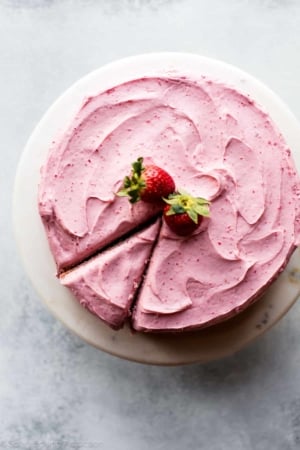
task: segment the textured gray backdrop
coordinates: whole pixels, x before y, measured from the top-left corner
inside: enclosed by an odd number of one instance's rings
[[[300,117],[300,3],[296,0],[122,0],[0,0],[0,129],[1,133],[0,196],[0,261],[1,291],[0,314],[0,449],[57,450],[81,449],[184,450],[206,449],[213,450],[292,450],[300,448],[300,304],[296,304],[285,318],[272,330],[258,341],[238,354],[225,360],[208,364],[174,368],[147,367],[115,358],[90,347],[69,332],[47,312],[28,282],[19,261],[13,240],[11,220],[11,197],[15,170],[24,145],[37,121],[56,97],[81,76],[105,63],[117,58],[147,51],[170,50],[195,52],[222,59],[237,65],[263,80],[285,100],[295,114]]]

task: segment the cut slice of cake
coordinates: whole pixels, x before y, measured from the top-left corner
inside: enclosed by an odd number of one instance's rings
[[[78,301],[91,312],[96,315],[113,328],[118,329],[122,327],[125,321],[130,314],[130,307],[132,303],[136,292],[141,282],[157,236],[159,231],[160,223],[159,219],[153,224],[128,238],[119,244],[112,247],[103,252],[73,269],[60,276],[61,283],[72,291]]]

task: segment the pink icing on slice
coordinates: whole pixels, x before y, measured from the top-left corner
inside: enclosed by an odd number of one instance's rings
[[[123,325],[125,320],[129,315],[129,309],[137,289],[140,283],[155,240],[159,229],[159,220],[156,223],[145,230],[134,235],[130,238],[86,262],[60,277],[61,283],[71,289],[78,301],[90,311],[98,316],[114,328],[119,328]]]

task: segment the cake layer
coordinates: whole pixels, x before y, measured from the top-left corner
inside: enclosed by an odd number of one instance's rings
[[[66,273],[60,276],[61,283],[72,291],[77,300],[86,308],[91,312],[99,317],[114,329],[120,329],[129,315],[129,309],[134,298],[135,293],[140,284],[155,241],[160,228],[160,219],[146,229],[134,235],[117,245],[96,256]]]

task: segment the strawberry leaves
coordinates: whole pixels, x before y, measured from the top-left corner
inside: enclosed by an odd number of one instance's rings
[[[168,198],[164,200],[167,204],[171,206],[165,214],[169,216],[175,214],[181,214],[186,213],[193,222],[197,224],[199,216],[209,217],[210,213],[209,208],[210,202],[203,198],[199,197],[193,197],[184,191],[182,190],[177,193],[171,194]]]
[[[140,196],[141,191],[146,187],[146,183],[142,177],[142,174],[145,170],[143,163],[143,157],[139,157],[132,165],[132,171],[131,176],[125,176],[122,189],[118,191],[117,195],[121,197],[129,197],[129,201],[132,203],[135,203],[141,199]]]

